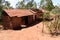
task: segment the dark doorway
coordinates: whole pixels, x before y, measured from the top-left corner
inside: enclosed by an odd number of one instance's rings
[[[28,23],[28,16],[26,16],[24,17],[25,21],[25,25],[29,24]]]

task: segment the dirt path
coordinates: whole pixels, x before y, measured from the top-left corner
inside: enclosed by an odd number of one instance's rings
[[[0,33],[0,40],[60,40],[60,36],[56,37],[51,37],[51,36],[47,34],[43,34],[42,31],[42,27],[43,27],[42,23],[40,23],[31,27],[20,30],[16,31],[12,30],[1,30]]]

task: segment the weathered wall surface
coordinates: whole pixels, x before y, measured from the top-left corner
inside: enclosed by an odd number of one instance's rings
[[[2,19],[3,25],[4,27],[8,27],[9,29],[10,21],[10,17],[8,16],[4,16],[3,14]]]
[[[28,24],[31,24],[33,21],[33,16],[28,16]]]

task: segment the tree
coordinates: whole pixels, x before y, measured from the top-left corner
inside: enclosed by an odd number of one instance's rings
[[[3,5],[3,9],[12,9],[14,7],[11,7],[9,2],[7,1],[5,1],[5,5]]]
[[[17,7],[15,8],[27,9],[33,8],[37,8],[37,5],[35,1],[34,3],[34,0],[29,1],[25,0],[22,1],[17,3],[16,5]],[[28,4],[25,4],[26,3]]]
[[[32,0],[28,2],[26,6],[27,9],[31,9],[32,8],[37,9],[37,5],[35,1],[34,3],[34,0]]]
[[[54,6],[56,9],[60,9],[59,6],[56,5]]]
[[[1,2],[5,0],[0,0],[0,23],[1,21],[2,10],[3,6],[2,3],[4,2]]]
[[[2,0],[0,0],[0,12],[2,8]]]
[[[28,9],[32,8],[34,0],[32,0],[28,2],[26,6],[27,10]]]
[[[32,8],[37,9],[37,5],[35,1],[32,7]]]
[[[20,2],[19,1],[16,5],[16,8],[21,8],[21,9],[25,8],[24,0]]]
[[[54,4],[53,6],[52,0],[41,0],[40,4],[40,8],[41,6],[42,8],[47,10],[50,11],[53,9],[54,9]]]
[[[5,1],[5,5],[9,7],[10,5],[11,4],[7,1]]]
[[[52,12],[49,13],[56,14],[60,15],[60,7],[59,9],[57,8],[54,9],[50,11]]]

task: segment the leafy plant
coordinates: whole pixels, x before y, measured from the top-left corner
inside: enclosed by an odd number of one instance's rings
[[[60,31],[60,16],[58,15],[57,15],[54,20],[50,22],[50,26],[48,23],[47,26],[48,27],[51,34],[53,35],[57,35]]]
[[[60,14],[60,9],[55,9],[57,8],[53,9],[50,13],[54,14],[57,15],[55,14]]]

